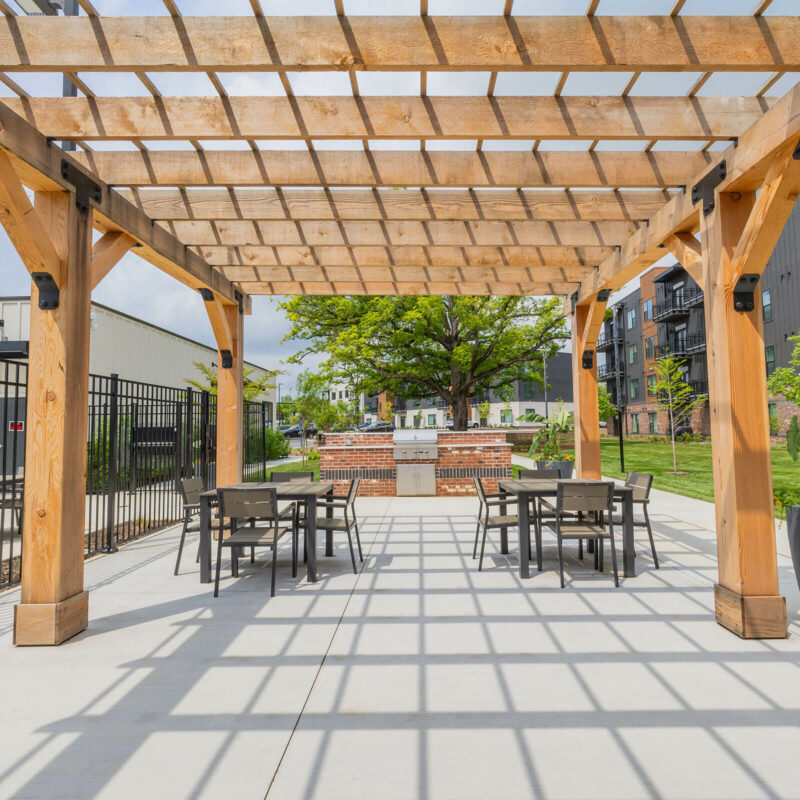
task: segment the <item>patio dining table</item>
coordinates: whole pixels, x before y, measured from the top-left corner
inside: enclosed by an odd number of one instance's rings
[[[305,541],[307,554],[307,577],[310,582],[316,581],[316,505],[319,498],[334,493],[334,484],[330,482],[298,481],[280,482],[255,482],[241,483],[219,488],[250,489],[275,489],[278,501],[292,501],[305,503],[306,509]],[[216,505],[218,494],[216,489],[200,493],[200,579],[202,583],[211,583],[211,514],[212,506]],[[333,555],[333,544],[332,531],[326,531],[326,555]],[[329,507],[326,511],[326,516],[330,516],[333,510]]]
[[[500,479],[499,484],[499,491],[503,499],[507,496],[516,496],[518,507],[519,555],[520,578],[528,578],[530,574],[529,564],[530,558],[530,523],[529,506],[531,501],[544,497],[556,497],[558,484],[564,482],[575,482],[580,479]],[[633,509],[633,488],[614,482],[614,499],[620,501],[622,506],[623,532],[623,577],[635,577]],[[508,541],[507,528],[501,528],[501,553],[508,554]],[[506,515],[508,506],[504,503],[500,503],[500,515]],[[606,483],[609,481],[591,481],[599,483]]]

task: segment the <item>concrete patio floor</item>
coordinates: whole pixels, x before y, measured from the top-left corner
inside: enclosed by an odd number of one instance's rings
[[[199,583],[192,542],[179,577],[172,574],[179,529],[173,528],[86,563],[91,628],[59,648],[24,649],[11,647],[12,612],[19,591],[0,595],[0,797],[19,798],[321,798],[460,798],[800,798],[800,598],[791,569],[784,531],[779,532],[781,588],[787,597],[791,627],[788,640],[743,642],[714,623],[712,587],[716,574],[712,505],[654,491],[652,508],[662,569],[654,571],[644,530],[637,529],[639,575],[615,590],[609,573],[598,575],[570,554],[568,588],[558,588],[555,542],[545,535],[545,572],[520,582],[515,551],[502,557],[495,539],[480,574],[471,558],[475,498],[367,498],[357,501],[366,565],[357,577],[350,570],[345,541],[338,539],[335,559],[320,558],[322,580],[314,585],[290,577],[288,548],[280,556],[278,596],[268,598],[268,570],[245,565],[238,581],[225,569],[220,599]]]

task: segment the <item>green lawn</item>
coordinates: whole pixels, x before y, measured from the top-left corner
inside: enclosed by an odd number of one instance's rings
[[[710,443],[692,442],[677,444],[679,470],[689,474],[683,475],[672,475],[672,455],[670,442],[652,442],[645,439],[626,439],[624,443],[626,471],[642,472],[654,475],[654,488],[712,502],[714,498]],[[800,491],[800,465],[793,462],[787,453],[785,445],[777,445],[772,448],[773,483],[775,490]],[[602,470],[604,475],[617,478],[625,478],[620,470],[619,445],[617,438],[605,437],[601,439]]]
[[[320,480],[320,473],[319,458],[307,461],[305,467],[301,461],[297,462],[292,462],[283,464],[269,468],[268,472],[274,471],[279,472],[306,472],[314,470],[314,480]]]

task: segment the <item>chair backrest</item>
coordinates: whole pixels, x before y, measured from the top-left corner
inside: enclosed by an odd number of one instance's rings
[[[518,475],[519,479],[560,479],[561,477],[560,471],[556,468],[545,468],[541,469],[520,469]]]
[[[476,477],[473,477],[473,480],[480,503],[485,505],[486,499],[485,491],[480,478]]]
[[[355,501],[360,483],[361,478],[356,478],[351,481],[350,486],[348,490],[347,497],[347,501],[348,505],[352,505]]]
[[[181,492],[185,504],[190,505],[195,505],[200,503],[200,494],[203,490],[204,486],[202,477],[195,477],[181,480],[180,485]]]
[[[314,480],[314,471],[302,472],[294,472],[272,471],[270,475],[270,482],[286,482],[301,481],[305,482]]]
[[[639,501],[648,500],[653,480],[653,475],[644,473],[628,472],[626,479],[626,486],[633,487],[633,501]]]
[[[612,503],[614,485],[610,482],[597,482],[572,481],[559,483],[557,493],[557,507],[559,512],[566,511],[581,512],[585,513],[610,511]]]
[[[277,491],[273,488],[227,488],[218,490],[220,518],[227,517],[234,519],[260,518],[273,520],[278,518],[277,497]]]

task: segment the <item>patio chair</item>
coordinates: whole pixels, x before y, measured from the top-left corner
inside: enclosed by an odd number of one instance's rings
[[[342,509],[343,513],[342,518],[323,516],[317,516],[316,525],[318,530],[344,531],[347,533],[352,564],[354,573],[357,573],[351,530],[355,532],[359,554],[359,561],[363,562],[363,556],[358,528],[356,511],[354,505],[361,479],[356,478],[351,481],[348,491],[345,495],[329,495],[319,500],[317,504],[317,510]],[[352,516],[347,515],[349,509]]]
[[[479,535],[481,527],[483,527],[479,563],[479,571],[481,571],[484,554],[487,530],[505,527],[519,526],[519,519],[517,515],[504,515],[490,516],[490,508],[510,501],[500,493],[486,494],[480,478],[473,477],[479,501],[479,508],[473,552],[473,560],[476,556]],[[529,538],[529,551],[530,549],[530,536]]]
[[[183,524],[175,567],[174,575],[178,575],[181,559],[187,532],[200,532],[199,514],[200,510],[200,495],[204,488],[203,479],[198,477],[181,480],[179,486],[183,502]],[[211,519],[212,528],[218,522],[215,513]],[[199,562],[200,550],[199,545],[195,563]],[[224,526],[229,529],[229,522]]]
[[[648,512],[649,498],[653,480],[653,475],[642,473],[628,472],[626,478],[625,485],[633,489],[633,502],[634,508],[640,504],[643,514],[643,520],[634,519],[632,524],[636,527],[646,527],[648,534],[655,568],[659,570],[659,562],[654,542],[654,538]],[[615,525],[623,525],[623,520],[621,516],[616,516],[613,521]]]
[[[220,524],[217,550],[214,597],[218,597],[223,546],[231,549],[231,568],[233,577],[238,577],[239,549],[244,546],[257,547],[269,547],[272,551],[272,562],[270,595],[275,596],[278,542],[285,534],[290,533],[292,537],[292,576],[297,577],[297,558],[298,530],[292,514],[292,527],[282,527],[280,523],[276,489],[227,488],[218,490],[219,504],[219,519],[230,518],[231,534],[226,540],[223,536],[222,524]],[[246,520],[248,524],[239,526],[241,520]]]
[[[602,551],[604,539],[608,539],[611,547],[612,567],[615,586],[619,586],[612,513],[614,484],[610,482],[575,481],[559,483],[555,506],[545,499],[541,500],[544,506],[555,512],[555,521],[546,521],[545,525],[555,532],[557,538],[561,588],[565,586],[564,578],[563,539],[593,540],[595,544],[595,566],[602,571]],[[577,518],[569,516],[570,512],[579,514]],[[604,519],[609,520],[606,527]]]
[[[541,498],[537,501],[532,500],[530,513],[534,523],[537,560],[537,571],[542,572],[542,529],[542,521],[555,521],[555,512],[542,505]],[[561,472],[556,468],[543,468],[539,469],[520,469],[518,475],[519,479],[546,479],[561,480]],[[578,540],[579,558],[583,560],[583,540]]]
[[[314,480],[314,471],[293,472],[271,471],[269,481],[272,482],[305,482]],[[305,528],[304,518],[305,516],[305,504],[301,502],[299,503],[293,503],[279,507],[280,519],[288,519],[289,505],[293,506],[292,513],[296,516],[297,526],[301,529]],[[307,548],[304,540],[303,562],[307,563]]]

